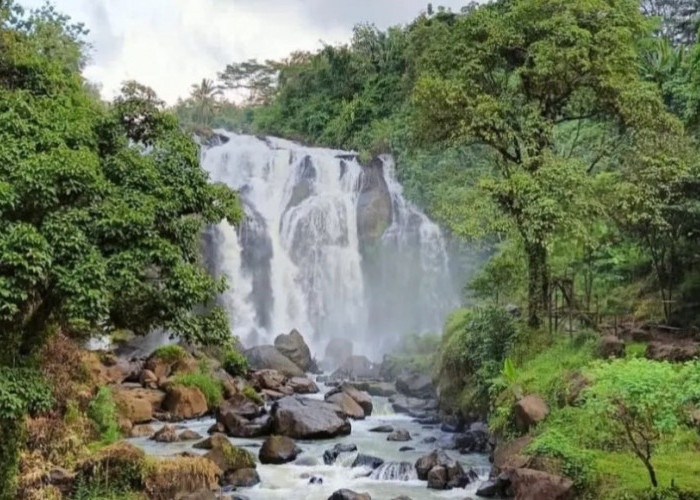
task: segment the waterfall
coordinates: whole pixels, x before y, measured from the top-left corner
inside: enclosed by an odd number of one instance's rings
[[[322,352],[329,338],[342,337],[353,340],[357,352],[369,354],[374,358],[394,345],[402,334],[441,330],[446,313],[456,306],[458,294],[450,276],[445,240],[438,226],[403,197],[402,188],[395,177],[393,158],[386,156],[376,158],[368,165],[361,165],[353,152],[307,147],[286,140],[217,132],[222,139],[202,152],[202,164],[213,182],[222,182],[239,191],[246,215],[245,221],[235,231],[226,221],[210,229],[206,241],[207,262],[214,272],[228,278],[230,289],[219,298],[231,317],[232,330],[247,345],[270,343],[277,334],[298,328],[317,352]]]
[[[418,479],[415,469],[413,464],[408,462],[389,462],[383,464],[372,472],[369,477],[376,480],[393,481],[409,481]]]

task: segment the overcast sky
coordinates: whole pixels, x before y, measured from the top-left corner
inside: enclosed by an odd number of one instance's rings
[[[279,59],[296,50],[312,50],[321,46],[321,41],[332,44],[347,41],[355,24],[363,22],[375,23],[380,28],[409,22],[427,7],[428,0],[53,0],[59,10],[86,24],[90,31],[89,40],[93,46],[90,62],[84,73],[87,78],[102,85],[104,97],[111,98],[124,80],[135,79],[154,88],[162,98],[172,103],[179,97],[187,95],[190,85],[204,77],[212,78],[230,62],[251,59]],[[457,10],[469,0],[442,0],[433,2]],[[19,0],[26,7],[39,7],[45,0]]]

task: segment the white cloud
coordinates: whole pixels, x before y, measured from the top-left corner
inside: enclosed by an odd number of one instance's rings
[[[227,63],[249,59],[279,59],[296,50],[312,50],[320,47],[320,42],[339,43],[348,40],[353,26],[359,22],[373,22],[381,27],[410,21],[428,2],[420,0],[55,0],[56,6],[75,20],[84,22],[91,31],[89,39],[94,48],[90,63],[85,70],[85,77],[102,85],[104,97],[110,98],[117,92],[122,81],[135,79],[154,88],[162,98],[171,103],[188,93],[190,85],[205,77],[213,78]],[[457,8],[466,1],[449,0],[441,3]],[[41,4],[44,0],[24,0],[23,4],[30,7]]]

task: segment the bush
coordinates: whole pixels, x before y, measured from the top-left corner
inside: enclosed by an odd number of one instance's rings
[[[119,440],[120,436],[116,405],[112,397],[112,393],[107,387],[103,386],[99,390],[97,394],[88,405],[87,414],[100,436],[101,443],[106,445],[111,444]]]
[[[518,321],[503,308],[491,306],[490,307],[458,310],[448,318],[439,356],[439,381],[442,391],[447,394],[460,394],[461,404],[471,410],[486,415],[489,405],[489,392],[492,382],[501,372],[504,361],[522,335]]]
[[[205,396],[209,409],[215,408],[220,404],[223,399],[223,395],[224,389],[221,381],[208,374],[199,372],[201,373],[181,374],[174,377],[173,382],[176,385],[180,385],[188,387],[197,387]]]
[[[228,349],[224,355],[223,366],[228,373],[233,376],[245,375],[249,368],[247,359],[244,355],[233,349]]]

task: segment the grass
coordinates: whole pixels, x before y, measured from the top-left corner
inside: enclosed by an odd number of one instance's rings
[[[631,453],[611,452],[599,455],[595,463],[595,467],[602,480],[600,489],[606,496],[602,499],[611,499],[619,497],[624,494],[645,492],[650,488],[651,484],[646,470],[641,461]],[[663,453],[652,457],[652,463],[655,468],[660,487],[669,487],[673,483],[678,489],[700,492],[700,451],[685,451],[685,452]]]
[[[550,405],[556,405],[568,396],[571,377],[577,373],[595,358],[595,340],[586,338],[574,339],[562,338],[517,368],[516,381],[525,394],[538,394],[547,400]]]
[[[252,386],[246,386],[243,390],[242,392],[245,397],[254,402],[258,404],[263,404],[264,402],[262,398],[259,393],[258,394]]]
[[[151,500],[169,500],[175,498],[184,493],[192,493],[204,490],[212,490],[218,486],[218,477],[221,471],[215,463],[205,457],[175,457],[164,459],[149,458],[146,463],[144,478],[144,488]]]
[[[646,351],[647,347],[647,343],[643,342],[630,342],[625,345],[625,358],[644,358]]]
[[[169,345],[161,346],[153,352],[152,356],[163,360],[167,362],[174,363],[183,360],[187,354],[185,350],[180,346],[176,344],[171,344]]]
[[[223,399],[223,395],[224,389],[221,381],[208,374],[199,372],[201,373],[185,374],[178,375],[173,379],[173,383],[177,385],[182,385],[186,387],[197,387],[205,396],[209,409],[214,409],[220,404]]]

